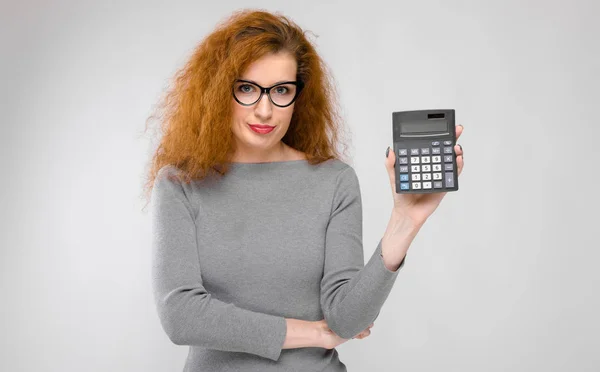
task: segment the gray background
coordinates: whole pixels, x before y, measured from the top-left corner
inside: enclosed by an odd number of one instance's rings
[[[1,280],[2,301],[0,371],[181,371],[188,347],[172,345],[161,329],[152,302],[149,277],[151,229],[140,192],[153,143],[151,133],[143,134],[144,122],[174,72],[215,24],[235,9],[248,6],[282,12],[319,37],[312,37],[338,83],[342,112],[352,131],[352,163],[360,178],[363,200],[365,257],[370,257],[387,224],[392,202],[383,152],[391,143],[391,111],[452,107],[466,131],[459,142],[464,146],[466,166],[460,180],[460,191],[448,195],[411,245],[406,263],[368,339],[350,341],[337,348],[350,371],[384,370],[429,371],[600,371],[600,328],[598,216],[599,76],[598,1],[472,1],[334,2],[308,1],[120,2],[3,2],[0,13],[1,41],[0,78],[2,182]]]

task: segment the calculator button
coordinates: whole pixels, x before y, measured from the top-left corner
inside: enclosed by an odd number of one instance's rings
[[[418,156],[413,156],[415,157],[411,157],[411,164],[418,164],[420,159],[419,158]]]
[[[412,174],[412,180],[415,181],[419,181],[421,180],[420,175],[421,174],[415,173],[417,174]]]
[[[444,162],[452,162],[452,155],[445,155],[444,158]]]
[[[424,173],[422,174],[423,178],[424,181],[428,181],[431,180],[431,173]]]
[[[433,170],[434,172],[438,172],[441,171],[441,164],[434,164],[433,166]]]
[[[422,156],[421,158],[421,162],[424,163],[430,163],[430,157],[428,156]]]
[[[428,148],[422,148],[421,150],[421,154],[423,155],[427,155],[430,154],[430,149]]]
[[[436,180],[441,180],[442,178],[442,174],[440,173],[434,173],[433,175],[433,179]]]
[[[423,189],[431,189],[432,187],[432,183],[430,182],[423,182]]]
[[[421,183],[419,182],[414,182],[412,183],[413,189],[421,189]]]
[[[409,179],[408,174],[401,174],[400,177],[400,181],[409,181]]]
[[[420,172],[420,166],[418,165],[412,165],[411,168],[411,172]]]
[[[398,151],[398,155],[401,156],[406,156],[407,154],[407,149],[399,149]]]
[[[437,181],[432,184],[434,184],[434,188],[442,188],[442,183],[441,181]]]
[[[401,188],[401,190],[408,190],[409,188],[409,183],[405,182],[404,182],[400,184]]]
[[[411,150],[410,154],[413,155],[419,155],[419,149],[411,149]]]
[[[444,145],[448,146],[452,145],[452,141],[448,140],[446,140],[445,142],[444,140]]]
[[[399,164],[408,164],[408,158],[406,157],[400,157],[399,160]]]
[[[432,148],[432,154],[440,154],[441,149],[438,147],[434,147],[436,148]]]
[[[432,156],[432,163],[440,163],[441,161],[441,157],[439,156]]]
[[[449,188],[454,187],[454,173],[452,172],[448,172],[450,173],[445,173],[445,186]]]
[[[445,147],[444,150],[444,154],[452,154],[453,150],[452,147]]]
[[[425,172],[430,172],[431,170],[431,165],[422,165],[422,171]]]
[[[440,142],[438,141],[433,141],[432,144],[432,146],[439,146],[440,144]]]
[[[399,168],[399,172],[404,173],[408,173],[408,166],[400,166]]]
[[[444,170],[447,171],[453,171],[453,164],[451,163],[447,164],[444,164]]]

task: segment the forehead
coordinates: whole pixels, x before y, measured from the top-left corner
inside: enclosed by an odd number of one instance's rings
[[[290,53],[284,52],[274,54],[269,54],[258,59],[250,64],[246,70],[242,74],[240,78],[246,80],[250,80],[264,86],[272,85],[284,81],[292,81],[296,80],[297,67],[297,63],[294,57]]]

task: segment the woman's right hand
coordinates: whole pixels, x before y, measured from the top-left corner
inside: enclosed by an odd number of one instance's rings
[[[331,330],[328,326],[325,320],[315,321],[320,337],[320,347],[328,349],[332,349],[342,344],[349,340],[340,337]],[[374,326],[374,322],[363,331],[354,337],[352,339],[362,339],[370,335],[371,331],[369,330]]]

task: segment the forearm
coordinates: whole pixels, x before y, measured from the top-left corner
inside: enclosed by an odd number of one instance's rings
[[[310,347],[320,347],[319,331],[315,324],[315,322],[290,318],[286,318],[287,330],[285,341],[282,349],[286,349]]]
[[[382,240],[381,246],[384,264],[390,271],[396,271],[402,262],[410,245],[420,229],[422,225],[413,223],[409,218],[393,210],[387,227]]]

